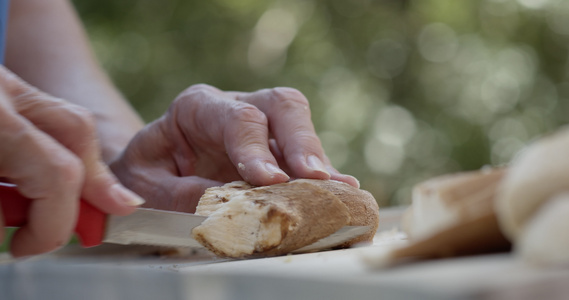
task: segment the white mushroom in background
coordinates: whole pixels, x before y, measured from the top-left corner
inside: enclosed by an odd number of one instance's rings
[[[569,245],[567,237],[562,238],[563,232],[569,228],[569,207],[567,195],[558,198],[559,195],[569,191],[569,127],[564,127],[555,133],[540,139],[526,148],[513,160],[509,172],[500,185],[495,203],[499,222],[502,230],[514,244],[515,249],[525,260],[559,264],[569,262]]]

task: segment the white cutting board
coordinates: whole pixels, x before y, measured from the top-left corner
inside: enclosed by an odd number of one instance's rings
[[[21,262],[6,262],[0,265],[0,299],[16,299],[21,300],[50,299],[67,300],[74,299],[91,300],[134,299],[138,300],[153,299],[245,299],[249,300],[264,299],[278,300],[283,299],[442,299],[569,299],[569,269],[545,270],[533,269],[517,261],[510,253],[411,263],[388,269],[370,269],[362,258],[371,254],[383,253],[393,246],[405,242],[402,235],[389,230],[396,222],[399,211],[383,210],[380,216],[383,225],[372,246],[360,248],[260,259],[232,261],[218,259],[206,253],[174,260],[134,258],[128,251],[112,255],[75,256],[55,255],[39,257]]]

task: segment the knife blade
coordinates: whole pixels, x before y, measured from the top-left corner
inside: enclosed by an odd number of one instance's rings
[[[103,242],[128,245],[133,244],[201,248],[203,246],[193,238],[191,233],[193,228],[201,224],[208,217],[185,213],[150,209],[138,208],[135,212],[127,216],[116,216],[112,215],[108,217],[106,233]]]
[[[103,243],[151,245],[174,247],[203,247],[192,237],[191,230],[200,224],[207,217],[186,213],[140,208],[130,215],[122,216],[107,215],[82,199],[80,203],[78,220],[74,230],[79,239],[80,244],[84,247],[93,247]],[[27,216],[32,200],[21,195],[18,191],[16,185],[0,183],[0,205],[4,219],[4,227],[21,227],[27,223]]]
[[[291,253],[300,253],[311,252],[329,249],[340,245],[352,239],[360,236],[364,234],[369,230],[369,226],[344,226],[338,230],[334,233],[311,244],[298,249]]]

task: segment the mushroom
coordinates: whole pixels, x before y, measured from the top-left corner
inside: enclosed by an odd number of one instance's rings
[[[516,242],[524,232],[526,225],[545,202],[555,196],[565,191],[569,191],[569,160],[567,156],[569,149],[569,127],[565,127],[553,134],[540,139],[526,148],[512,161],[510,170],[499,187],[495,204],[501,229],[512,242]]]
[[[536,265],[569,265],[569,236],[566,231],[569,227],[569,193],[563,193],[551,199],[545,203],[526,225],[524,232],[520,237],[516,245],[515,250],[526,262]]]
[[[345,247],[358,242],[371,241],[378,225],[378,210],[376,201],[370,194],[341,182],[303,179],[269,186],[254,187],[244,182],[233,182],[220,187],[209,188],[201,198],[195,214],[209,216],[206,220],[192,231],[193,237],[218,256],[237,258],[283,255],[313,243],[335,232],[346,225],[361,225],[370,226],[368,233],[351,240],[340,246]]]

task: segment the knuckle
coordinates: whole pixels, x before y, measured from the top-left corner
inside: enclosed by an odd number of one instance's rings
[[[84,168],[80,160],[73,155],[60,153],[45,161],[40,174],[31,180],[25,181],[19,184],[27,197],[35,199],[52,198],[59,198],[62,194],[78,192],[81,188],[84,176]]]
[[[181,108],[186,109],[190,109],[194,103],[202,101],[212,97],[211,96],[216,92],[215,88],[206,84],[196,84],[191,86],[185,90],[175,99],[170,107],[170,111],[176,111]]]
[[[231,112],[232,118],[245,123],[255,123],[264,124],[264,125],[268,124],[268,120],[266,115],[256,107],[246,103],[236,102]]]
[[[198,100],[193,94],[189,93],[184,93],[176,98],[169,107],[165,116],[165,120],[170,120],[168,121],[174,120],[182,115],[186,116],[188,118],[195,119],[199,104],[198,106],[196,102]]]
[[[207,84],[199,83],[200,84],[195,84],[190,86],[187,90],[196,91],[211,91],[215,88]]]
[[[83,107],[77,105],[71,104],[67,104],[62,107],[62,118],[59,119],[66,124],[66,126],[82,133],[95,133],[95,118],[92,112]]]
[[[52,177],[55,182],[53,186],[72,186],[79,185],[83,181],[84,171],[84,167],[80,159],[74,155],[68,154],[70,155],[61,155],[57,158],[50,161],[50,166]]]
[[[189,96],[192,98],[197,97],[195,96],[201,97],[199,96],[204,97],[209,96],[219,91],[214,87],[206,84],[195,84],[186,89],[185,91],[181,93],[181,97],[178,97],[182,99],[189,98],[184,96]]]
[[[317,136],[317,135],[312,132],[303,131],[299,131],[295,136],[295,140],[299,141],[301,144],[306,145],[316,145],[320,146],[322,144]]]
[[[309,103],[306,97],[299,91],[297,89],[285,87],[278,87],[270,90],[273,101],[277,102],[279,105],[287,107],[293,106],[308,107]]]
[[[168,115],[175,115],[175,113],[180,107],[184,105],[185,102],[187,102],[186,97],[182,95],[181,95],[173,100],[168,109]]]

